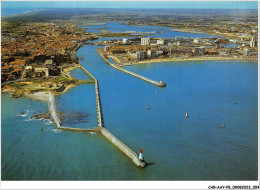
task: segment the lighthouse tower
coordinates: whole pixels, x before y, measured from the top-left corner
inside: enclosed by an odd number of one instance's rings
[[[142,162],[144,160],[143,156],[143,152],[141,148],[140,150],[139,153],[139,158]]]

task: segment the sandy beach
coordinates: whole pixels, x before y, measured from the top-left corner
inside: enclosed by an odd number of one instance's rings
[[[25,93],[25,96],[33,99],[36,100],[47,102],[49,101],[50,93],[45,91],[46,92],[42,91],[41,92],[37,92],[32,94]]]
[[[246,59],[245,58],[241,58],[225,57],[198,57],[194,58],[165,58],[153,59],[141,61],[135,63],[127,64],[123,65],[126,66],[141,64],[153,63],[166,62],[183,61],[200,61],[213,60],[211,61],[218,60],[222,61],[229,60],[237,60],[244,61],[253,60],[257,61],[258,59],[254,57]]]

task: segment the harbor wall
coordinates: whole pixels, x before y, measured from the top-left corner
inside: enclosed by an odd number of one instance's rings
[[[48,102],[49,106],[49,110],[51,114],[51,116],[54,122],[59,129],[61,122],[58,116],[56,109],[55,97],[53,92],[51,92],[49,98],[49,104]]]
[[[145,167],[145,162],[140,160],[135,152],[133,151],[118,139],[107,130],[103,127],[102,118],[101,108],[101,104],[99,92],[99,88],[98,81],[84,68],[80,65],[80,67],[86,75],[87,74],[95,83],[95,88],[96,104],[97,116],[97,120],[98,126],[93,128],[94,129],[82,129],[78,128],[62,127],[59,124],[59,119],[57,115],[55,102],[54,95],[53,93],[50,99],[50,106],[52,109],[53,114],[52,115],[55,120],[58,129],[74,131],[83,132],[95,132],[100,133],[106,138],[113,144],[122,152],[133,161],[134,164],[139,167]]]
[[[95,87],[96,101],[97,119],[98,125],[98,129],[100,129],[101,134],[105,137],[121,151],[132,160],[135,165],[139,167],[145,167],[145,162],[141,161],[138,157],[137,154],[128,147],[113,135],[106,129],[103,126],[102,118],[101,105],[100,97],[99,92],[99,86],[98,82],[86,69],[81,66],[80,67],[91,79],[95,81]]]
[[[121,151],[133,161],[133,163],[139,167],[145,167],[145,162],[141,161],[138,157],[137,154],[128,147],[113,135],[107,130],[104,128],[102,128],[101,131],[102,134],[113,144]]]
[[[99,92],[99,88],[98,81],[84,68],[80,65],[80,67],[83,71],[84,72],[94,81],[95,85],[95,91],[96,105],[97,115],[97,119],[98,127],[103,127],[102,117],[101,106],[100,96]]]
[[[158,82],[159,81],[150,80],[152,79],[147,78],[135,73],[122,68],[114,64],[110,63],[100,51],[100,50],[97,49],[98,54],[99,54],[104,61],[109,65],[114,68],[121,71],[133,76],[145,81],[157,86],[161,87],[165,87],[166,85],[166,83],[162,81]]]
[[[58,126],[60,127],[56,127],[59,129],[72,131],[87,132],[96,132],[96,133],[100,132],[100,130],[94,129],[86,129],[76,128],[64,127]]]

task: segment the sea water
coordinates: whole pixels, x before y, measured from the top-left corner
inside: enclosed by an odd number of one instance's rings
[[[155,63],[145,65],[124,67],[127,69],[157,81],[162,80],[167,84],[166,88],[161,88],[109,67],[97,54],[95,45],[85,45],[77,51],[79,57],[83,56],[82,64],[99,82],[100,94],[104,124],[107,129],[133,150],[137,153],[141,147],[144,153],[144,158],[149,165],[143,169],[137,168],[128,158],[101,135],[57,130],[55,125],[49,121],[29,119],[34,113],[43,113],[48,110],[48,104],[32,100],[28,98],[11,99],[10,95],[2,93],[2,143],[2,180],[256,180],[258,175],[257,168],[258,143],[257,126],[257,62],[233,61],[194,61]],[[96,126],[95,93],[93,84],[84,84],[71,89],[66,94],[56,97],[57,111],[61,111],[66,116],[62,121],[62,125],[68,127],[91,128]],[[78,70],[74,70],[71,75],[84,79],[84,75]],[[185,112],[188,112],[189,118],[184,119]],[[149,104],[150,110],[146,109]]]
[[[34,11],[38,11],[40,9],[34,8],[2,8],[1,11],[1,16],[5,16],[16,15],[30,12]]]

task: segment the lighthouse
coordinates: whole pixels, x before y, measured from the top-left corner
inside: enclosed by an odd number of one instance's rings
[[[140,149],[139,154],[139,158],[142,162],[144,160],[143,157],[143,153],[142,149]]]

